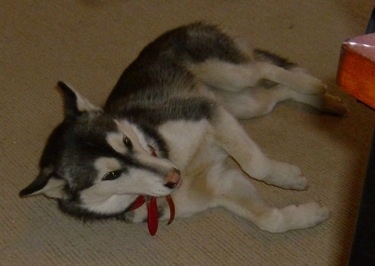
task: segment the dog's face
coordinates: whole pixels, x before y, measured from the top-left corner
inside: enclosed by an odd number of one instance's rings
[[[95,218],[112,217],[123,213],[134,201],[138,195],[163,196],[169,195],[180,182],[179,172],[173,164],[165,158],[167,152],[158,149],[154,143],[149,143],[148,137],[140,133],[140,129],[125,121],[116,121],[101,110],[90,103],[63,83],[59,83],[64,96],[65,106],[65,119],[52,133],[49,138],[40,161],[40,172],[34,182],[20,192],[20,196],[43,194],[49,197],[58,199],[61,209],[70,214],[84,218],[90,217]]]

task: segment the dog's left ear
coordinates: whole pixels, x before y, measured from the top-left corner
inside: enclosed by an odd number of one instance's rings
[[[77,92],[72,88],[63,82],[59,81],[58,86],[61,90],[63,94],[64,102],[65,116],[68,117],[73,117],[77,116],[83,112],[97,111],[101,110],[101,108],[96,106],[90,102],[90,101],[83,97]]]
[[[64,188],[66,181],[52,174],[46,175],[42,171],[33,182],[19,193],[20,197],[32,196],[42,194],[50,198],[61,199],[68,197],[64,191]]]

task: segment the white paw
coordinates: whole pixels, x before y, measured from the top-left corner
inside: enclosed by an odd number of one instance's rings
[[[306,177],[302,173],[301,169],[298,167],[290,164],[274,161],[273,160],[272,166],[272,170],[269,176],[265,180],[265,182],[279,187],[287,189],[304,190],[308,188],[308,182]]]
[[[317,202],[312,202],[306,203],[299,206],[302,210],[302,214],[305,215],[306,223],[307,227],[311,227],[316,225],[326,220],[330,217],[330,211],[327,207],[323,206],[320,206]]]
[[[286,189],[302,190],[306,190],[308,187],[308,181],[306,177],[304,176],[299,176],[294,178],[294,182],[291,184],[289,185],[291,186]]]
[[[260,216],[257,225],[262,229],[274,233],[280,233],[285,232],[291,230],[302,229],[312,227],[328,219],[330,215],[329,209],[325,207],[321,207],[318,203],[314,202],[310,202],[308,203],[299,205],[299,206],[294,205],[290,205],[284,208],[280,209],[273,209],[265,213]]]
[[[327,86],[318,79],[307,74],[303,73],[297,73],[293,88],[295,90],[298,92],[305,94],[323,94],[327,91]]]
[[[310,202],[308,203],[302,204],[298,206],[292,205],[286,207],[280,210],[280,211],[284,218],[283,223],[280,223],[277,229],[277,232],[283,232],[291,230],[302,229],[306,228],[313,227],[326,220],[330,217],[330,210],[326,207],[322,207],[316,202]]]

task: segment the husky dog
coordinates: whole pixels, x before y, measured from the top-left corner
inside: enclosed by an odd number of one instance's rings
[[[307,180],[298,167],[268,158],[246,133],[236,118],[250,118],[267,114],[280,102],[289,99],[306,104],[324,112],[342,115],[346,110],[338,98],[327,93],[325,85],[320,81],[300,70],[296,65],[265,51],[248,49],[242,44],[215,26],[199,22],[166,32],[143,49],[136,60],[126,68],[102,109],[97,107],[64,83],[58,82],[64,97],[65,117],[62,123],[55,128],[49,138],[40,161],[40,173],[30,185],[20,192],[21,196],[43,194],[58,201],[60,209],[64,212],[84,220],[90,219],[117,218],[136,223],[145,221],[147,217],[147,205],[136,209],[131,208],[139,195],[158,198],[158,219],[171,219],[166,197],[171,195],[175,204],[175,214],[177,218],[190,216],[210,208],[221,206],[238,215],[247,219],[261,229],[271,232],[281,232],[315,226],[330,217],[330,210],[314,202],[277,208],[269,205],[260,197],[251,183],[249,177],[284,189],[303,190],[307,189]]]

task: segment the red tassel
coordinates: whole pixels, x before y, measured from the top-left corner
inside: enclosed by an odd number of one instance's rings
[[[146,201],[144,196],[143,195],[139,195],[141,196],[138,196],[131,206],[129,207],[128,211],[133,211],[138,208],[142,206],[145,202]]]
[[[157,201],[156,197],[148,197],[147,208],[148,218],[147,216],[147,221],[149,233],[153,236],[156,234],[158,227],[158,212]],[[175,217],[175,207],[173,199],[171,195],[167,195],[166,198],[169,208],[170,212],[170,216],[169,220],[167,224],[170,225],[173,221]],[[142,195],[139,195],[133,203],[129,208],[128,211],[133,211],[142,206],[146,201],[146,197]]]
[[[167,195],[166,198],[167,201],[169,206],[170,212],[170,216],[169,220],[167,224],[169,225],[173,222],[175,215],[175,206],[173,201],[173,197],[172,199],[171,195]]]
[[[158,213],[156,197],[150,197],[150,199],[147,206],[148,215],[148,219],[147,221],[149,233],[153,236],[156,234],[158,227]]]

